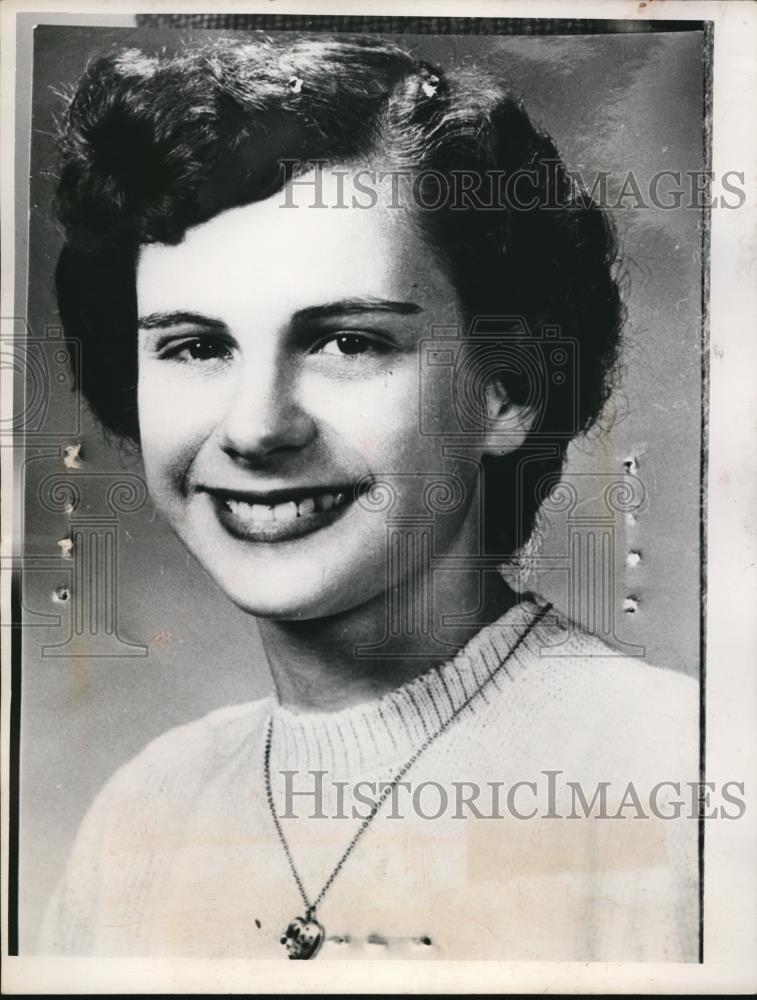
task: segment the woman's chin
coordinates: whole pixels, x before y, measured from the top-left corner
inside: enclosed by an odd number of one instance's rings
[[[312,597],[304,595],[284,595],[272,599],[270,595],[265,598],[245,593],[236,594],[226,590],[227,597],[243,612],[260,619],[283,622],[306,621],[331,618],[357,607],[353,596],[350,600],[339,600],[337,595],[332,596],[320,594]]]
[[[376,580],[383,581],[384,575],[380,567],[361,573],[359,579],[341,574],[336,571],[329,572],[319,569],[289,566],[279,572],[272,566],[250,578],[245,574],[224,572],[206,565],[205,569],[232,602],[241,610],[255,617],[275,621],[297,621],[332,617],[363,605],[377,596]]]

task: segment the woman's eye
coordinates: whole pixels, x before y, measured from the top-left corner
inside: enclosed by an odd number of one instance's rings
[[[371,351],[382,353],[387,350],[386,346],[361,334],[339,334],[324,343],[321,349],[321,353],[333,355],[352,357]]]
[[[232,357],[232,351],[229,345],[214,338],[202,337],[196,337],[169,348],[167,356],[186,362],[210,362],[227,361]]]

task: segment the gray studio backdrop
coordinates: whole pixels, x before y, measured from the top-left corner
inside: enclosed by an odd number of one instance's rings
[[[30,415],[31,434],[24,467],[26,510],[21,758],[20,954],[33,950],[37,924],[85,809],[111,772],[164,730],[225,704],[255,698],[267,690],[268,678],[255,625],[216,590],[139,494],[139,457],[111,448],[71,392],[56,310],[52,275],[61,240],[49,207],[54,186],[53,115],[61,108],[55,92],[76,79],[92,56],[111,44],[176,40],[176,30],[42,26],[35,30],[30,203],[28,320],[31,332],[29,363],[44,356],[47,382],[30,373],[27,390],[44,385],[44,406]],[[643,508],[634,516],[616,515],[612,623],[601,634],[616,646],[642,651],[651,663],[696,675],[699,667],[700,617],[700,518],[702,214],[692,209],[635,209],[631,198],[615,214],[625,263],[628,316],[623,381],[611,408],[615,418],[611,429],[571,448],[567,479],[579,485],[578,512],[591,511],[609,476],[622,479],[631,461],[647,492]],[[532,117],[554,135],[568,166],[581,171],[611,171],[609,190],[616,193],[629,170],[645,185],[658,170],[703,170],[704,72],[702,33],[701,32],[537,37],[404,36],[400,41],[434,62],[477,61],[498,69],[523,94]],[[548,513],[543,554],[555,556],[555,568],[531,584],[564,608],[569,601],[566,559],[572,509]],[[80,564],[66,558],[57,542],[78,531]],[[109,580],[116,580],[115,622],[103,619]],[[79,469],[64,468],[65,446],[81,444]],[[74,483],[82,498],[72,514],[65,483]],[[592,610],[584,601],[579,616],[590,622]]]

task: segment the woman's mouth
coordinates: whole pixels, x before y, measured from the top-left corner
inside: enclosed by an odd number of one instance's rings
[[[228,532],[238,538],[248,541],[274,542],[294,539],[318,530],[338,520],[355,499],[355,489],[348,487],[318,489],[308,493],[303,490],[277,491],[276,495],[251,494],[210,489],[205,490],[212,500],[218,519]]]

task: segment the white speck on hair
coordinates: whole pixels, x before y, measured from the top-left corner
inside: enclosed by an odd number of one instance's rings
[[[157,60],[138,49],[129,49],[124,52],[118,57],[117,64],[120,70],[131,74],[147,78],[153,76],[158,65]]]
[[[72,558],[73,542],[71,538],[66,537],[61,539],[57,543],[61,551],[61,556],[64,558]]]
[[[153,76],[158,65],[157,60],[138,49],[128,49],[124,52],[122,52],[117,61],[118,68],[123,72],[130,73],[135,76],[149,77]]]

